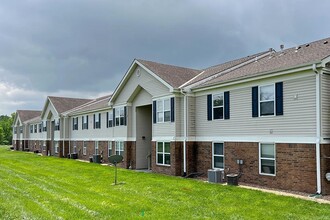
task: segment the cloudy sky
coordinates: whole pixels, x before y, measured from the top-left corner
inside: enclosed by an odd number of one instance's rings
[[[330,0],[238,0],[234,1],[224,0],[124,0],[1,0],[0,13],[0,114],[10,114],[18,109],[33,109],[42,110],[47,95],[89,98],[96,97],[111,93],[127,70],[134,58],[139,58],[169,64],[199,69],[214,65],[272,48],[279,51],[279,45],[284,44],[286,48],[325,38],[330,36]]]

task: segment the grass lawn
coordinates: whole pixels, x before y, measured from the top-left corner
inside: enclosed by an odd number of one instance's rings
[[[330,205],[270,194],[258,191],[216,184],[211,184],[196,180],[146,173],[142,173],[118,168],[118,181],[126,183],[114,186],[114,168],[97,164],[85,163],[73,160],[39,156],[31,153],[10,151],[3,145],[0,149],[0,219],[330,219]]]

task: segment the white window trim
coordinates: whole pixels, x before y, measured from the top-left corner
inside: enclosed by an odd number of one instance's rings
[[[109,111],[108,114],[108,118],[107,125],[108,123],[108,128],[113,127],[114,127],[113,115],[113,111]],[[111,127],[110,124],[110,120],[111,122]]]
[[[86,141],[83,141],[83,155],[87,155],[87,145],[86,147],[87,143]]]
[[[82,130],[87,130],[88,123],[87,119],[87,115],[83,115],[85,116],[82,116]]]
[[[224,170],[225,166],[225,147],[223,142],[216,142],[218,141],[212,143],[212,169],[223,170]],[[223,168],[218,168],[214,167],[214,158],[215,156],[222,157],[223,157]],[[223,148],[223,155],[215,155],[214,152],[214,144],[222,144]]]
[[[95,141],[94,147],[95,149],[95,153],[94,151],[95,155],[97,155],[99,154],[99,141]]]
[[[73,143],[73,153],[75,153],[76,155],[77,151],[77,143],[75,140]]]
[[[112,145],[112,141],[108,141],[108,157],[110,157],[113,153],[112,149],[113,149]],[[111,153],[110,155],[110,151],[111,149]]]
[[[216,93],[212,94],[212,120],[224,120],[224,94],[223,92],[221,93]],[[214,104],[214,96],[215,96],[217,95],[222,95],[223,101],[223,102],[222,106],[220,106],[215,107]],[[222,107],[223,109],[223,111],[222,118],[216,119],[214,117],[214,108],[220,108]]]
[[[276,162],[276,143],[269,143],[265,142],[263,143],[259,143],[259,175],[272,176],[276,176],[276,170],[277,172],[276,165],[277,167]],[[274,158],[265,158],[261,157],[261,145],[264,144],[270,144],[274,145]],[[273,160],[274,162],[274,174],[263,173],[261,169],[261,161],[262,159],[267,160]]]
[[[56,154],[59,153],[59,142],[58,141],[54,141],[55,143],[54,142],[55,148],[55,150],[54,150]]]
[[[125,114],[124,109],[125,106],[119,106],[121,107],[116,107],[115,110],[115,122],[114,122],[116,127],[119,126],[125,126],[124,123]],[[121,109],[123,112],[123,116],[120,115]],[[119,121],[119,123],[117,126],[116,120],[117,122],[117,117]],[[123,124],[121,124],[121,118],[123,118]],[[117,114],[118,113],[120,114]]]
[[[170,162],[171,160],[171,153],[165,153],[165,143],[169,143],[171,146],[171,142],[169,141],[160,141],[156,142],[156,165],[163,166],[171,167],[170,166],[172,165],[170,164],[165,164],[165,155],[170,155]],[[158,163],[158,153],[162,153],[163,157],[163,163]],[[163,147],[163,151],[161,152],[158,151],[158,143],[162,143]],[[171,147],[170,145],[170,149],[171,151]]]
[[[258,109],[259,109],[258,111],[259,117],[271,117],[276,116],[276,96],[275,83],[271,83],[273,84],[267,84],[258,86]],[[264,102],[270,102],[270,100],[264,101],[260,101],[261,89],[261,87],[271,86],[271,85],[273,86],[274,96],[273,103],[274,101],[274,106],[273,115],[261,115],[261,103]]]
[[[156,119],[157,123],[171,123],[171,97],[167,98],[166,98],[155,100],[156,102]],[[170,117],[169,121],[165,121],[165,112],[170,112]],[[158,102],[162,102],[162,110],[160,111],[158,111]],[[165,101],[168,101],[169,103],[169,109],[165,109]],[[159,113],[161,113],[163,117],[162,116],[162,121],[159,121],[158,114]]]
[[[120,155],[124,156],[123,155],[125,151],[124,146],[124,141],[116,141],[115,144],[115,151],[116,155]],[[123,153],[121,154],[120,154],[121,151]],[[116,153],[118,152],[120,153],[119,154]]]

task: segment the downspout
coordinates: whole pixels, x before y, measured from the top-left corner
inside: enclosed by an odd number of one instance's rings
[[[181,91],[182,95],[183,93],[184,103],[184,109],[183,107],[184,113],[184,123],[183,121],[184,127],[184,133],[183,150],[183,176],[184,178],[187,174],[187,167],[186,160],[187,162],[186,150],[187,134],[187,98],[186,93],[182,88]]]
[[[320,88],[320,74],[317,70],[316,68],[316,64],[314,64],[313,63],[312,68],[316,75],[316,164],[317,186],[317,190],[316,194],[321,194],[321,168],[320,149],[321,127],[321,114],[320,109],[321,111]]]
[[[69,153],[71,156],[71,131],[73,128],[70,129],[70,123],[71,125],[69,118],[70,117],[67,117],[68,121],[68,134],[69,148]]]

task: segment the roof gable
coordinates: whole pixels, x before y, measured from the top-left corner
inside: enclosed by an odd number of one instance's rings
[[[16,115],[14,120],[14,124],[16,124],[16,121],[19,120],[22,124],[29,120],[34,119],[32,118],[40,117],[41,113],[42,113],[41,111],[33,110],[17,110]]]

